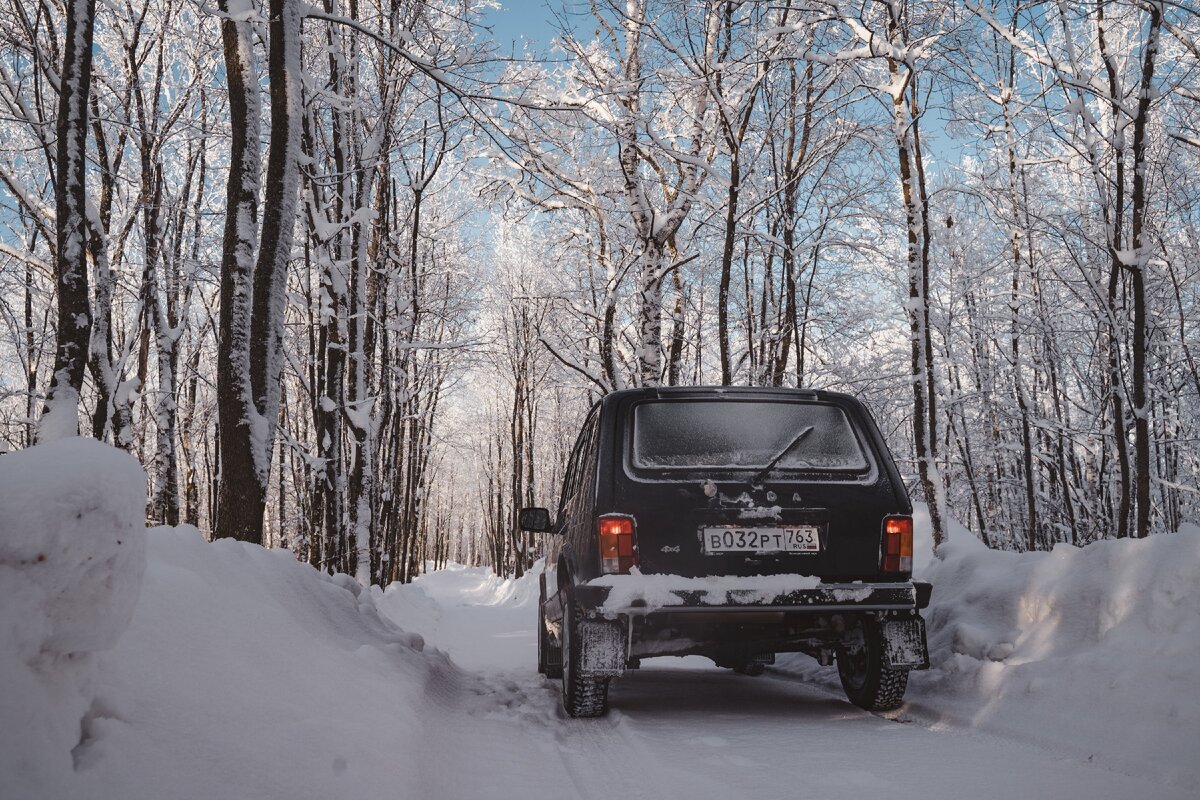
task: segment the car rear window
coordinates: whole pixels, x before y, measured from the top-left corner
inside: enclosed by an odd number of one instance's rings
[[[634,406],[632,463],[635,468],[655,470],[691,469],[728,470],[761,469],[786,450],[776,465],[777,470],[857,472],[870,468],[867,458],[849,419],[840,407],[827,403],[717,400],[709,401],[672,401],[647,401]],[[802,431],[812,428],[790,448]]]

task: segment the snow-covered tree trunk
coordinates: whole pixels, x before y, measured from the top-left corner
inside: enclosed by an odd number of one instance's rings
[[[361,585],[368,586],[372,583],[372,545],[376,528],[371,502],[375,488],[374,458],[375,442],[374,398],[370,394],[371,345],[368,339],[368,319],[372,311],[368,296],[371,268],[368,252],[370,225],[366,216],[373,191],[373,182],[376,172],[374,160],[378,142],[372,139],[355,154],[357,184],[352,242],[351,279],[348,310],[349,330],[349,359],[348,394],[346,409],[354,438],[352,466],[348,501],[355,552],[355,576]]]
[[[127,450],[130,442],[126,415],[120,415],[116,400],[119,384],[119,379],[112,357],[112,305],[114,278],[107,254],[107,239],[99,212],[89,207],[88,215],[89,245],[96,276],[94,318],[90,350],[89,365],[98,393],[96,408],[93,418],[92,434],[94,438],[104,441],[108,432],[113,431],[113,443]]]
[[[222,272],[222,296],[218,391],[221,413],[221,476],[216,534],[261,543],[279,402],[279,384],[287,273],[297,212],[300,115],[300,9],[296,0],[271,0],[269,7],[270,51],[268,69],[272,103],[270,153],[267,167],[261,241],[254,261],[254,241],[257,230],[260,157],[258,141],[260,109],[256,62],[249,23],[227,17],[222,23],[230,98],[232,146]],[[222,10],[235,13],[246,10],[227,0]]]
[[[92,323],[88,276],[87,247],[86,152],[95,9],[95,0],[67,0],[66,20],[59,90],[56,155],[55,208],[56,259],[55,268],[58,298],[57,333],[54,368],[38,430],[38,441],[47,441],[77,434],[79,429],[78,413],[85,368],[88,360]]]
[[[641,124],[642,43],[641,38],[646,9],[644,0],[627,0],[623,22],[625,37],[619,100],[621,115],[615,126],[625,199],[643,249],[640,256],[638,321],[639,347],[637,358],[638,383],[642,385],[654,385],[659,381],[661,355],[658,333],[661,329],[661,246],[655,246],[653,232],[654,217],[641,173],[642,159],[639,153],[639,128]]]
[[[663,282],[670,267],[666,262],[666,247],[680,229],[694,202],[704,174],[701,167],[702,156],[709,138],[706,116],[711,95],[709,71],[713,70],[720,22],[716,6],[706,10],[702,23],[703,39],[696,57],[695,96],[685,107],[691,116],[687,139],[688,152],[684,154],[664,153],[665,157],[675,162],[679,176],[674,184],[661,186],[665,208],[655,208],[651,198],[652,186],[642,172],[645,166],[640,131],[648,125],[642,107],[643,59],[643,36],[648,25],[646,0],[627,0],[622,22],[625,36],[618,100],[621,110],[615,125],[625,199],[640,246],[639,260],[637,325],[639,333],[637,367],[639,384],[647,386],[660,384],[663,376],[662,320]]]
[[[1025,366],[1022,362],[1021,345],[1020,310],[1022,299],[1021,286],[1024,242],[1033,232],[1021,223],[1025,219],[1018,198],[1019,177],[1015,126],[1012,109],[1012,95],[1015,90],[1015,58],[1010,54],[1007,84],[1001,94],[1001,106],[1005,139],[1006,170],[1009,211],[1011,215],[1010,250],[1012,257],[1012,275],[1010,301],[1010,348],[1014,381],[1014,392],[1020,415],[1023,447],[1022,466],[1026,511],[1026,545],[1029,550],[1037,549],[1039,533],[1037,497],[1034,485],[1034,458],[1030,416],[1030,404],[1024,378]]]
[[[782,385],[790,344],[793,336],[796,348],[796,386],[803,386],[806,327],[799,324],[798,311],[796,263],[797,187],[807,156],[807,148],[811,130],[811,104],[806,101],[800,133],[797,133],[798,114],[796,64],[788,64],[789,85],[785,119],[786,123],[782,153],[782,174],[777,180],[777,187],[782,180],[781,195],[782,258],[783,280],[786,294],[785,305],[784,334],[773,371],[771,384]],[[805,69],[806,98],[811,96],[813,67],[810,63]],[[804,314],[807,322],[808,306],[806,302]]]
[[[1150,534],[1151,512],[1151,439],[1150,418],[1152,413],[1147,390],[1147,332],[1146,272],[1149,262],[1148,243],[1145,236],[1145,225],[1149,203],[1147,184],[1147,133],[1151,101],[1158,94],[1153,84],[1164,10],[1162,4],[1152,2],[1147,5],[1149,21],[1142,54],[1142,65],[1132,144],[1134,171],[1131,199],[1131,229],[1134,263],[1128,266],[1131,271],[1134,309],[1133,328],[1133,409],[1135,436],[1136,512],[1136,536],[1143,539]]]
[[[672,325],[667,363],[667,385],[672,386],[680,384],[683,352],[686,336],[685,325],[686,318],[685,299],[685,292],[680,269],[674,269],[671,273],[673,288],[675,299],[671,312]]]
[[[176,451],[177,415],[176,369],[178,342],[182,331],[176,327],[177,304],[170,281],[166,280],[165,227],[168,215],[164,208],[164,182],[163,165],[159,159],[161,91],[165,71],[163,39],[158,38],[157,61],[152,92],[146,93],[142,83],[136,48],[131,45],[127,54],[139,132],[138,143],[140,157],[142,230],[144,258],[141,297],[146,336],[154,341],[158,387],[152,395],[156,437],[151,473],[152,485],[149,501],[149,519],[157,524],[178,525],[179,519],[178,460]]]
[[[638,366],[639,385],[652,386],[659,384],[662,373],[662,314],[664,263],[664,248],[653,235],[642,240],[638,295],[638,315],[639,345],[637,362]]]
[[[132,447],[132,413],[131,392],[122,390],[122,358],[114,359],[113,306],[116,282],[109,251],[108,231],[111,223],[118,178],[116,154],[110,151],[96,96],[91,95],[92,129],[97,161],[100,167],[98,204],[88,202],[87,219],[90,252],[95,275],[95,298],[91,350],[89,365],[96,388],[96,402],[92,422],[93,437],[99,440],[111,440],[117,447],[128,450]],[[126,139],[120,136],[117,149]]]
[[[280,398],[280,377],[282,370],[282,342],[287,302],[287,280],[295,225],[298,215],[302,67],[301,62],[301,10],[299,0],[269,0],[270,50],[268,68],[271,97],[271,138],[264,190],[261,239],[253,279],[253,304],[249,344],[249,376],[253,402],[253,424],[251,428],[255,474],[264,507],[269,484]]]
[[[250,345],[254,284],[254,259],[258,229],[261,158],[260,145],[261,110],[257,61],[254,51],[252,24],[243,18],[254,9],[249,0],[221,0],[221,10],[228,15],[221,23],[229,98],[231,153],[228,172],[221,278],[217,366],[217,398],[219,413],[220,467],[214,535],[261,543],[266,483],[259,480],[254,453],[255,445],[265,443],[265,434],[255,412],[250,379]]]
[[[1124,364],[1120,298],[1124,267],[1121,255],[1127,193],[1125,121],[1121,105],[1124,97],[1105,33],[1104,3],[1097,3],[1096,42],[1099,57],[1103,60],[1108,81],[1108,103],[1111,110],[1111,129],[1105,133],[1089,111],[1084,89],[1077,84],[1075,94],[1079,115],[1088,139],[1085,145],[1102,215],[1110,264],[1107,294],[1107,348],[1109,404],[1112,410],[1112,433],[1118,464],[1118,500],[1115,524],[1117,538],[1128,537],[1133,498],[1133,475],[1129,455]],[[1078,72],[1082,63],[1074,43],[1065,9],[1060,6],[1059,10],[1069,62],[1068,70]],[[1103,151],[1105,142],[1112,148],[1113,165],[1111,178],[1104,174]],[[1056,76],[1065,85],[1077,83],[1065,69]]]
[[[319,181],[310,178],[307,183],[308,227],[314,244],[319,280],[314,312],[316,335],[313,343],[312,408],[316,458],[313,473],[314,544],[310,551],[316,560],[313,565],[329,569],[342,568],[345,554],[341,546],[344,532],[342,461],[344,382],[346,350],[343,316],[347,289],[343,269],[348,258],[340,223],[348,206],[348,178],[342,137],[344,113],[334,108],[331,140],[336,172],[331,199],[327,202]],[[314,106],[306,117],[304,136],[305,157],[316,162],[316,110]],[[341,58],[337,40],[329,31],[330,80],[334,91],[341,92],[338,74]]]
[[[158,389],[154,404],[156,439],[152,473],[153,483],[149,500],[151,520],[157,524],[178,525],[179,519],[178,464],[175,447],[177,411],[176,378],[175,373],[178,336],[174,320],[169,319],[168,307],[172,300],[164,297],[160,280],[163,254],[161,228],[162,177],[159,170],[152,167],[147,145],[143,157],[143,191],[147,199],[144,214],[145,259],[142,296],[148,333],[154,339],[157,361]]]
[[[593,212],[597,227],[597,258],[604,269],[604,284],[602,321],[599,336],[599,354],[604,376],[607,386],[614,390],[626,388],[625,374],[618,368],[615,353],[617,300],[616,292],[619,279],[603,214],[593,208]]]
[[[207,166],[206,147],[188,145],[185,161],[187,172],[176,208],[167,214],[172,226],[170,254],[164,257],[165,309],[167,328],[160,337],[161,346],[170,348],[160,355],[160,369],[166,368],[171,378],[169,410],[173,427],[170,472],[164,482],[168,489],[169,510],[179,519],[182,499],[182,518],[186,523],[195,525],[198,518],[198,496],[193,458],[192,417],[196,409],[197,375],[197,350],[185,351],[191,303],[195,291],[194,266],[198,260],[196,253],[199,243]],[[202,89],[200,101],[202,127],[207,116],[207,99]],[[195,200],[189,209],[188,204],[195,186]],[[190,248],[185,251],[185,242],[191,236]],[[179,371],[181,359],[185,372],[181,375]],[[178,449],[173,445],[178,437]]]
[[[924,171],[918,139],[919,115],[914,107],[917,97],[915,60],[906,43],[899,2],[888,0],[887,39],[894,52],[887,58],[894,115],[894,131],[906,225],[909,300],[906,304],[911,336],[911,377],[913,401],[913,433],[919,477],[929,509],[935,550],[945,541],[945,495],[937,459],[936,415],[933,364],[929,318],[929,239],[928,208]]]
[[[1083,131],[1080,153],[1084,154],[1091,172],[1102,217],[1111,264],[1107,289],[1107,358],[1112,427],[1119,470],[1119,498],[1115,521],[1117,537],[1129,535],[1131,516],[1135,517],[1133,533],[1140,538],[1149,535],[1151,516],[1151,416],[1154,411],[1147,392],[1148,323],[1144,281],[1150,257],[1144,227],[1150,200],[1147,179],[1147,136],[1151,104],[1162,95],[1153,84],[1165,6],[1160,1],[1145,4],[1148,20],[1144,39],[1134,38],[1141,46],[1136,92],[1126,91],[1118,53],[1113,51],[1104,4],[1097,5],[1095,18],[1096,46],[1107,80],[1107,97],[1101,96],[1110,109],[1110,126],[1103,127],[1088,108],[1088,94],[1097,92],[1098,79],[1089,84],[1077,77],[1085,71],[1073,37],[1065,6],[1059,9],[1067,57],[1065,65],[1052,64],[1054,77],[1061,84]],[[1129,346],[1130,374],[1126,376],[1121,350],[1126,319],[1121,297],[1127,276],[1131,287],[1133,319]],[[1127,436],[1129,416],[1134,428],[1134,464],[1130,464]],[[1134,159],[1132,186],[1127,175],[1127,149]],[[1112,174],[1106,174],[1105,156],[1111,154]],[[1126,130],[1133,125],[1133,143],[1127,141]],[[1125,63],[1138,64],[1131,54]],[[1118,20],[1118,29],[1129,20]],[[1127,398],[1133,409],[1124,408]]]
[[[763,53],[763,58],[750,72],[745,81],[738,81],[739,70],[729,63],[735,42],[735,28],[747,27],[747,21],[736,16],[740,4],[725,3],[723,9],[713,16],[710,22],[721,44],[712,78],[714,104],[721,135],[728,159],[728,168],[717,305],[721,385],[730,385],[733,380],[729,317],[729,294],[732,277],[732,265],[741,219],[740,205],[743,189],[743,152],[759,93],[771,63],[769,51]],[[780,12],[780,21],[786,21],[787,10]],[[773,39],[777,45],[784,38],[777,34]],[[756,51],[759,43],[755,42],[750,49]],[[774,375],[773,364],[767,374]]]
[[[740,151],[753,106],[751,100],[736,130],[726,123],[725,139],[730,151],[729,171],[720,270],[718,297],[718,335],[722,385],[731,385],[733,378],[730,350],[729,311],[729,292],[732,275],[732,266],[737,234],[739,203],[741,188],[741,170]]]

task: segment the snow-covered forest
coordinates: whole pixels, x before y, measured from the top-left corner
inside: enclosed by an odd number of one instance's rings
[[[1200,5],[1177,0],[121,0],[0,0],[0,800],[400,797],[439,800],[648,797],[1195,798],[1200,778],[1200,94]],[[566,524],[519,524],[519,510],[559,509],[559,486],[595,485],[600,413],[571,452],[589,407],[614,389],[696,385],[823,388],[861,397],[880,427],[872,483],[795,467],[813,485],[838,486],[841,507],[896,502],[845,539],[907,604],[875,605],[871,575],[809,567],[767,576],[751,546],[735,579],[693,570],[681,595],[669,574],[633,557],[634,515],[587,507],[587,534],[612,537],[611,558],[627,587],[660,580],[663,599],[585,621],[559,551]],[[713,461],[766,500],[729,500],[710,476],[685,488],[724,516],[689,529],[703,558],[728,556],[701,543],[724,519],[772,519],[811,536],[801,560],[833,552],[826,518],[785,522],[765,478],[815,426],[805,427],[770,461]],[[823,607],[779,606],[782,594],[707,606],[760,578],[793,594],[829,592]],[[710,651],[683,635],[736,607],[738,634]],[[590,672],[579,641],[607,624],[613,675]],[[607,717],[577,720],[578,701],[608,686],[617,683]],[[648,506],[668,517],[666,480],[644,480]],[[887,625],[909,631],[907,654],[884,650]],[[636,642],[651,615],[666,619],[701,612]],[[750,639],[773,624],[787,639]]]
[[[517,506],[551,503],[578,422],[592,399],[616,387],[662,384],[798,385],[852,391],[870,404],[917,497],[928,499],[937,540],[954,516],[991,548],[1021,550],[1175,530],[1198,509],[1200,370],[1200,15],[1190,4],[1165,2],[684,2],[644,0],[551,4],[548,40],[514,45],[491,35],[488,2],[230,0],[182,3],[7,0],[0,22],[0,440],[10,451],[79,431],[134,453],[149,475],[147,519],[291,549],[300,560],[374,584],[414,578],[424,561],[490,564],[499,574],[521,573],[538,547],[514,532]]]

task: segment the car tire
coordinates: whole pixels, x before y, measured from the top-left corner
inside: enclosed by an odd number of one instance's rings
[[[837,649],[837,667],[842,686],[850,703],[869,711],[878,712],[894,710],[902,704],[908,681],[908,670],[889,668],[884,665],[882,629],[876,620],[864,620],[859,623],[861,630],[861,645],[852,647],[843,645]]]
[[[576,607],[572,599],[568,599],[562,626],[562,693],[563,705],[568,715],[574,718],[591,718],[604,716],[608,709],[609,678],[584,677],[579,674],[582,646],[578,633],[582,620],[582,614]]]

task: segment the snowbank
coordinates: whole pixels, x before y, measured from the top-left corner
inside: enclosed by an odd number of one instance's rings
[[[531,784],[562,797],[648,796],[701,798],[776,797],[809,796],[851,800],[869,795],[946,800],[1020,797],[1068,799],[1192,798],[1185,774],[1162,768],[1164,763],[1187,767],[1188,760],[1166,752],[1160,762],[1132,766],[1119,747],[1080,752],[1075,720],[1094,725],[1090,701],[1066,696],[1040,710],[1018,693],[996,699],[1011,712],[1011,725],[998,737],[1000,709],[993,708],[992,722],[979,713],[990,695],[976,687],[926,686],[938,670],[913,675],[914,703],[892,716],[902,721],[922,720],[923,725],[898,725],[848,705],[832,671],[820,671],[809,657],[785,659],[807,671],[811,681],[796,681],[784,666],[755,679],[740,677],[699,657],[652,659],[614,684],[612,712],[605,720],[582,721],[562,718],[557,682],[533,676],[536,574],[501,582],[483,568],[451,567],[422,577],[407,586],[390,586],[379,603],[386,614],[425,633],[430,643],[447,650],[456,663],[486,673],[493,687],[524,686],[524,695],[515,691],[511,711],[523,710],[529,724],[507,728],[506,736],[526,744],[525,774],[504,784],[508,797],[532,798]],[[956,548],[988,569],[1001,561],[971,544],[961,530]],[[473,760],[490,751],[498,741],[473,733],[460,744]],[[1130,674],[1125,677],[1139,691],[1157,693],[1161,687]],[[434,798],[485,797],[487,792],[463,793],[440,787]],[[1155,709],[1130,711],[1130,720],[1153,726]],[[1196,739],[1186,723],[1173,730],[1183,748]],[[1087,676],[1071,673],[1066,680],[1092,687]],[[1167,614],[1181,619],[1189,610],[1178,606]],[[952,639],[948,624],[934,639]],[[943,661],[954,647],[938,643]],[[1013,591],[997,585],[991,589],[1002,596]],[[1158,733],[1160,740],[1172,736],[1169,728]],[[928,570],[933,558],[920,558]]]
[[[89,715],[94,714],[95,653],[112,648],[128,625],[139,593],[144,566],[144,474],[135,460],[123,452],[91,440],[70,438],[0,456],[0,775],[4,794],[51,797],[61,795]]]
[[[954,525],[942,561],[927,557],[918,561],[918,576],[934,583],[932,603],[926,612],[932,669],[912,674],[902,716],[918,719],[939,729],[972,728],[997,733],[1134,775],[1151,776],[1185,788],[1200,786],[1197,746],[1200,737],[1200,528],[1189,526],[1181,533],[1156,535],[1144,540],[1104,540],[1079,549],[1062,543],[1050,552],[1011,553],[988,550],[967,529]],[[802,657],[787,657],[786,669],[835,687],[837,674]],[[928,540],[918,544],[918,552],[932,552]]]
[[[91,722],[89,739],[78,754],[76,796],[104,798],[291,798],[394,793],[401,775],[415,775],[423,749],[417,715],[427,688],[436,696],[453,683],[453,672],[443,659],[425,657],[420,637],[405,633],[378,615],[371,594],[346,575],[329,576],[295,560],[291,554],[231,540],[206,541],[194,527],[150,529],[146,580],[132,623],[116,648],[106,658],[98,692],[105,701],[105,713]]]
[[[894,717],[919,721],[940,732],[983,731],[1028,744],[1067,760],[1102,764],[1104,768],[1188,790],[1200,787],[1200,690],[1200,527],[1140,540],[1106,540],[1079,549],[1062,544],[1051,552],[1011,553],[988,550],[970,532],[953,522],[944,560],[933,558],[926,508],[917,505],[916,574],[935,585],[928,619],[932,669],[912,674],[906,704]],[[498,665],[515,671],[531,669],[536,644],[532,636],[536,597],[536,569],[520,580],[500,581],[484,569],[453,566],[448,570],[419,578],[412,586],[389,587],[380,604],[387,614],[435,637],[432,643],[453,653],[456,661],[472,669]],[[843,697],[835,669],[821,667],[808,656],[781,656],[775,675],[794,673]],[[513,639],[512,630],[528,631],[528,637]],[[485,616],[470,607],[491,606]]]
[[[926,575],[934,584],[936,602],[928,613],[934,671],[915,680],[914,711],[994,730],[1094,758],[1134,774],[1161,775],[1177,785],[1200,786],[1200,768],[1196,761],[1200,728],[1200,529],[1191,526],[1186,532],[1153,536],[1146,540],[1104,540],[1080,549],[1063,544],[1048,552],[1016,554],[987,551],[965,531],[948,543],[945,562],[933,565]]]
[[[508,788],[531,776],[527,746],[512,726],[532,716],[526,688],[507,682],[496,687],[466,672],[379,613],[380,589],[363,590],[350,576],[326,576],[288,554],[226,539],[210,543],[193,527],[143,529],[143,474],[132,460],[99,445],[77,441],[0,457],[0,800],[136,800],[353,797],[509,798]],[[478,576],[474,596],[525,611],[537,581],[516,583]]]
[[[532,655],[521,658],[530,683],[492,682],[466,672],[379,612],[397,592],[363,589],[348,575],[329,576],[295,560],[291,554],[225,539],[208,543],[195,528],[149,529],[145,582],[131,624],[116,647],[104,655],[97,690],[104,710],[91,720],[70,791],[33,796],[86,800],[212,800],[216,798],[306,800],[310,798],[387,797],[440,800],[522,797],[529,800],[562,796],[554,784],[541,789],[526,733],[546,730],[545,711],[558,705],[530,668]],[[455,602],[493,602],[498,610],[514,609],[532,637],[532,619],[527,615],[530,591],[536,603],[536,581],[510,582],[466,572],[434,602],[424,595],[399,603],[395,617],[406,629],[423,613],[432,618]],[[480,627],[467,632],[481,652],[488,652],[488,638],[506,633]],[[0,798],[9,799],[1,780]]]

